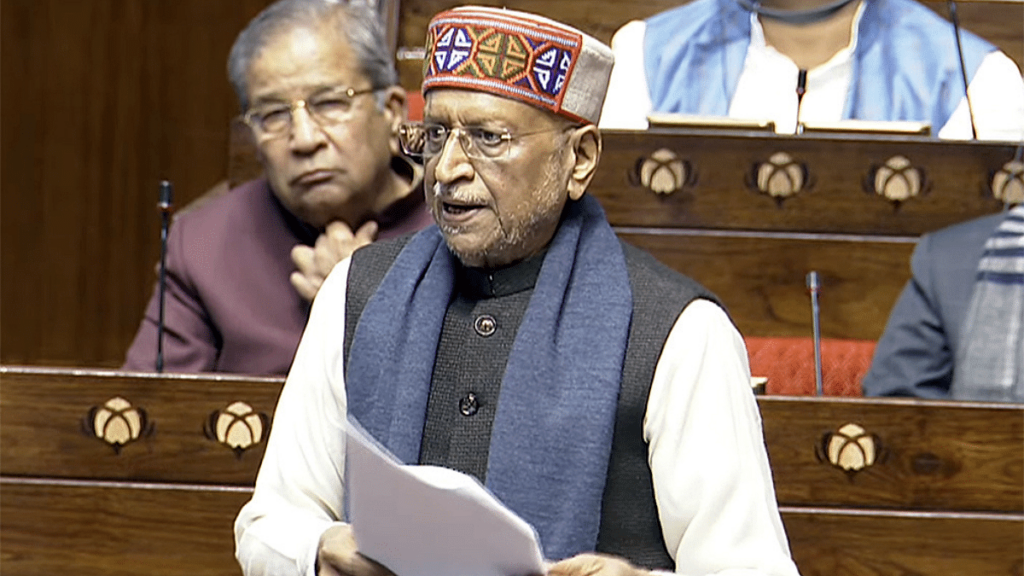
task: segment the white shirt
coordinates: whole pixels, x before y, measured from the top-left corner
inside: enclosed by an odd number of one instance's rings
[[[773,119],[778,133],[791,134],[795,132],[797,108],[796,86],[799,69],[793,61],[767,44],[758,18],[752,14],[751,40],[728,112],[728,117],[758,120]],[[979,140],[1024,141],[1024,80],[1012,59],[997,49],[985,56],[968,87]],[[600,128],[644,130],[648,127],[647,116],[653,109],[647,82],[644,55],[645,21],[632,21],[620,28],[611,40],[615,62],[600,122]],[[852,78],[858,26],[863,9],[862,3],[854,18],[850,44],[838,52],[828,61],[808,71],[806,92],[800,106],[800,120],[808,122],[836,122],[841,120]],[[967,99],[963,99],[938,134],[938,138],[968,140],[972,137]]]
[[[654,491],[665,540],[679,573],[691,575],[797,575],[779,515],[756,402],[752,393],[744,341],[720,307],[699,299],[685,307],[671,331],[655,371],[642,433],[648,444]],[[319,538],[342,515],[345,448],[343,428],[347,405],[343,364],[346,288],[350,259],[338,263],[320,289],[275,412],[273,427],[251,501],[241,510],[235,525],[237,555],[246,576],[312,574]]]

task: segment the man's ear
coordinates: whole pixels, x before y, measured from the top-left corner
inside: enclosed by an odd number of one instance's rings
[[[400,154],[400,146],[398,137],[400,126],[407,118],[407,95],[404,89],[399,86],[393,86],[384,90],[382,112],[389,128],[389,144],[392,155],[396,156]]]
[[[577,128],[573,131],[569,143],[572,149],[573,164],[568,185],[569,198],[573,200],[579,200],[586,191],[598,165],[602,149],[602,140],[600,132],[596,125],[588,124]]]

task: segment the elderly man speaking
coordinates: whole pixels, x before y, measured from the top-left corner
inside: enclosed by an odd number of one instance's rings
[[[471,474],[538,531],[550,575],[641,574],[652,568],[691,574],[796,574],[779,516],[742,340],[713,294],[616,238],[597,201],[584,195],[602,154],[598,121],[612,64],[610,49],[578,31],[532,14],[465,6],[435,16],[428,31],[424,124],[404,126],[405,146],[424,157],[427,202],[437,224],[411,237],[371,244],[338,265],[322,286],[275,414],[274,426],[253,495],[236,520],[237,555],[246,574],[388,575],[387,568],[360,554],[344,517],[345,415],[355,417],[373,436],[404,462],[445,466]]]

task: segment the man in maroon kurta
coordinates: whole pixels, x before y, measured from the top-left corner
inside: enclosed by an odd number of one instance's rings
[[[168,268],[165,301],[165,329],[163,351],[166,372],[220,372],[254,374],[286,374],[308,317],[309,304],[288,281],[295,266],[289,254],[295,244],[313,245],[319,233],[286,211],[270,190],[265,179],[249,182],[175,221],[168,239]],[[392,206],[379,220],[379,240],[418,230],[432,221],[419,192]],[[158,308],[155,292],[142,324],[126,357],[125,370],[153,371],[155,366]]]
[[[208,203],[179,216],[171,228],[168,242],[163,355],[166,372],[226,372],[265,375],[287,373],[307,319],[310,302],[334,265],[368,242],[418,230],[432,222],[423,200],[421,168],[401,158],[397,131],[405,115],[406,103],[377,14],[367,5],[307,0],[279,0],[260,13],[237,38],[227,68],[267,177],[245,184]],[[152,371],[156,368],[158,296],[155,289],[139,331],[127,354],[124,369]]]

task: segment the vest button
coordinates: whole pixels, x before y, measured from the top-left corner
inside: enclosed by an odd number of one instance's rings
[[[466,396],[459,400],[459,411],[465,416],[473,416],[479,410],[479,401],[474,393],[470,392]]]
[[[496,330],[497,324],[495,318],[489,315],[482,315],[477,317],[474,323],[474,329],[481,337],[490,337]]]

